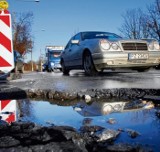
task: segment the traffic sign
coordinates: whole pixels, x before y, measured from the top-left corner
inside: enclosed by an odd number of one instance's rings
[[[8,10],[0,10],[0,71],[5,72],[3,73],[7,73],[11,71],[14,67],[14,55],[13,51],[12,34],[12,29],[11,20],[11,16]]]

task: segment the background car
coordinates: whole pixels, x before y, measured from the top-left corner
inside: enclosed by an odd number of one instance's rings
[[[56,71],[57,69],[61,71],[60,57],[61,51],[65,48],[62,46],[46,46],[45,50],[46,52],[46,56],[45,63],[44,63],[42,68],[44,72],[45,71],[52,72],[52,71]]]
[[[69,71],[73,69],[84,69],[87,76],[88,75],[96,75],[106,69],[128,68],[136,70],[140,72],[144,71],[152,67],[158,66],[160,62],[160,49],[158,41],[151,41],[151,42],[144,40],[125,39],[113,33],[106,32],[92,31],[87,32],[80,32],[71,38],[64,49],[61,54],[61,62],[62,70],[63,74],[69,74]]]

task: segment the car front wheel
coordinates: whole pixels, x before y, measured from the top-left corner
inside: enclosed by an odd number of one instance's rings
[[[61,66],[62,68],[61,69],[64,75],[69,75],[69,71],[65,66],[64,61],[61,62]]]
[[[146,72],[150,69],[148,68],[144,68],[140,69],[137,69],[138,72]]]
[[[160,70],[160,63],[159,65],[155,67],[155,69]]]
[[[91,54],[89,53],[91,52],[87,52],[84,54],[83,61],[83,65],[85,72],[86,75],[90,76],[94,76],[98,74],[98,72],[95,68],[92,58]]]

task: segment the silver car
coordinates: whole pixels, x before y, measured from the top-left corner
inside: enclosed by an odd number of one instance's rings
[[[91,76],[96,75],[101,72],[105,69],[128,68],[136,70],[140,72],[159,65],[160,61],[160,48],[159,43],[155,40],[151,41],[143,40],[125,39],[113,33],[106,32],[92,31],[86,32],[81,32],[72,37],[61,54],[61,59],[60,64],[61,62],[62,70],[63,74],[69,74],[69,71],[73,69],[84,69],[86,75],[90,75]]]

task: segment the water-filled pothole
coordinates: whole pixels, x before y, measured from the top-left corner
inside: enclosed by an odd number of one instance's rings
[[[160,127],[160,110],[159,106],[151,101],[140,100],[128,101],[108,100],[105,102],[100,102],[96,101],[87,103],[83,100],[79,101],[71,101],[73,102],[66,101],[60,102],[48,101],[38,100],[40,101],[34,100],[25,99],[21,100],[9,100],[1,101],[1,108],[2,109],[1,115],[3,120],[7,120],[9,115],[15,114],[16,118],[12,120],[28,122],[33,122],[39,125],[46,126],[56,125],[61,126],[70,126],[74,127],[78,132],[81,127],[88,126],[93,126],[97,125],[102,127],[116,130],[120,130],[122,131],[120,135],[115,142],[139,143],[143,145],[143,146],[147,146],[151,147],[156,150],[160,149],[159,145]],[[136,131],[134,132],[138,134],[134,137],[132,138],[131,131]],[[11,111],[12,105],[16,110],[16,114],[14,109]],[[9,106],[11,101],[14,102]]]

